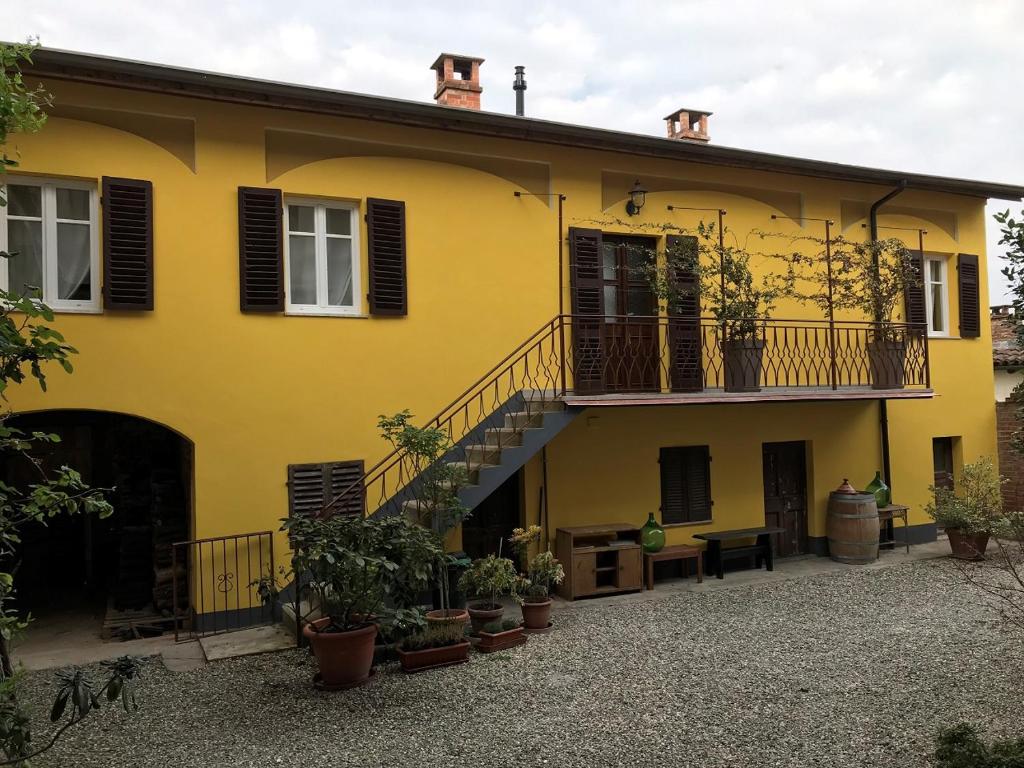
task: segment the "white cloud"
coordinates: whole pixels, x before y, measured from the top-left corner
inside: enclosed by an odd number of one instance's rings
[[[123,0],[36,0],[5,16],[4,37],[18,39],[37,34],[50,46],[425,101],[433,95],[433,78],[427,67],[442,49],[484,57],[484,108],[508,113],[513,110],[512,67],[527,66],[527,114],[539,117],[662,135],[662,116],[682,105],[714,110],[710,131],[716,143],[800,156],[999,181],[1024,182],[1024,144],[1018,136],[1024,117],[1016,75],[1024,69],[1024,50],[1018,35],[1024,27],[1024,4],[1014,0],[964,0],[953,9],[933,0],[826,0],[774,3],[757,0],[673,0],[509,3],[505,0],[476,0],[456,6],[381,0],[368,4],[306,0],[283,5],[259,0],[212,3],[201,0],[167,0],[160,4]],[[990,253],[999,253],[994,225],[990,227]],[[1002,294],[994,269],[994,299]]]

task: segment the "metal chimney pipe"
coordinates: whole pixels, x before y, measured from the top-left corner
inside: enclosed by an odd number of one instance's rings
[[[525,66],[515,66],[515,78],[513,86],[516,98],[516,116],[524,116],[525,109],[524,104],[524,93],[527,88],[527,84],[524,76],[525,70]]]

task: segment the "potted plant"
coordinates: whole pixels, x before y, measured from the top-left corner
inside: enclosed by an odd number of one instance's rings
[[[468,658],[470,644],[465,635],[463,621],[448,618],[425,622],[425,626],[421,630],[410,635],[400,642],[397,647],[397,654],[403,671],[409,673],[418,672],[465,662]]]
[[[925,511],[940,526],[944,528],[950,543],[953,558],[972,560],[982,560],[991,534],[1004,524],[1002,512],[1001,485],[1006,481],[998,475],[990,458],[983,458],[974,463],[965,465],[955,488],[931,486],[930,490],[934,495],[934,500],[925,506]]]
[[[552,589],[563,581],[565,576],[563,567],[550,551],[540,551],[533,558],[529,558],[529,547],[534,541],[539,541],[541,530],[539,526],[531,526],[527,529],[515,528],[509,541],[526,564],[525,574],[520,580],[515,592],[516,601],[520,603],[523,619],[523,625],[526,632],[536,633],[549,631],[551,625],[550,618],[552,604],[551,593]]]
[[[519,582],[519,577],[514,564],[510,559],[493,554],[473,561],[470,567],[460,578],[459,585],[464,592],[477,598],[479,602],[469,605],[468,610],[473,632],[478,634],[486,624],[501,619],[505,608],[499,601],[500,596],[513,594]]]
[[[759,392],[764,350],[764,328],[779,300],[793,292],[793,276],[791,271],[781,274],[768,272],[757,277],[751,269],[752,256],[741,247],[725,244],[724,238],[719,238],[716,227],[702,223],[697,227],[695,238],[678,238],[675,245],[666,246],[664,258],[648,270],[655,293],[666,302],[670,314],[693,314],[695,306],[715,319],[719,325],[724,389],[730,392]]]
[[[477,650],[483,653],[491,653],[511,648],[526,643],[528,639],[519,622],[510,618],[492,621],[484,625],[479,632],[480,641],[477,646]]]
[[[819,244],[828,250],[810,256],[800,253],[784,254],[799,288],[793,292],[798,300],[815,304],[829,317],[842,310],[854,310],[874,321],[866,334],[865,349],[871,386],[875,389],[901,389],[904,385],[908,334],[923,334],[925,329],[908,329],[904,324],[896,322],[897,312],[903,305],[907,292],[920,287],[922,279],[912,254],[900,240],[894,238],[856,243],[839,236],[826,243],[815,238],[800,238]],[[831,261],[831,270],[821,267],[826,258]]]
[[[360,516],[296,517],[283,520],[283,529],[289,533],[292,550],[292,574],[304,574],[301,583],[323,615],[305,624],[303,633],[317,659],[319,670],[313,681],[322,690],[340,690],[365,683],[371,675],[378,623],[393,621],[415,622],[415,609],[399,606],[406,596],[430,583],[440,553],[432,533],[400,517],[373,519]]]
[[[436,427],[417,427],[412,424],[412,415],[408,409],[391,416],[379,415],[378,426],[383,438],[400,454],[400,460],[408,465],[402,470],[405,476],[417,479],[403,507],[408,517],[433,532],[442,551],[442,561],[436,569],[437,600],[435,609],[427,612],[425,621],[434,626],[430,633],[435,637],[460,636],[469,618],[466,609],[452,607],[451,573],[466,568],[470,561],[460,553],[454,554],[443,551],[446,535],[469,516],[469,511],[458,496],[459,489],[466,483],[466,469],[459,463],[445,460],[453,447],[449,434]]]

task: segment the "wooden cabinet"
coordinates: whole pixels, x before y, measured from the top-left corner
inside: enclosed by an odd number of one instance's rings
[[[639,543],[640,531],[636,526],[625,524],[610,524],[602,526],[588,526],[558,529],[556,536],[556,555],[566,569],[566,577],[558,592],[563,598],[571,600],[581,597],[641,590],[642,586],[642,551]]]

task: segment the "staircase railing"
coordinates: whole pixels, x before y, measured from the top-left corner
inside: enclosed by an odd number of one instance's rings
[[[468,476],[507,446],[520,443],[521,432],[537,422],[527,416],[544,409],[545,404],[567,395],[607,395],[725,391],[795,390],[896,389],[931,386],[927,338],[924,326],[897,323],[764,319],[751,320],[747,325],[756,329],[754,349],[724,332],[721,323],[711,318],[558,315],[552,318],[424,425],[444,430],[454,447],[444,461],[464,463]],[[404,502],[414,500],[419,465],[403,451],[394,450],[373,466],[322,508],[321,515],[338,508],[400,513]]]
[[[479,432],[479,442],[484,444],[484,431],[490,427],[505,427],[505,417],[532,407],[527,402],[550,401],[566,393],[566,359],[567,331],[563,316],[556,316],[542,326],[423,426],[444,430],[453,444],[455,454],[447,459],[464,462],[468,475],[473,469],[474,459],[458,443]],[[364,512],[381,510],[398,514],[407,494],[403,493],[416,478],[415,463],[404,451],[393,450],[342,491],[322,509],[321,514],[328,514],[335,508],[355,508],[360,495]],[[504,446],[516,443],[526,424],[512,420],[511,427],[496,432],[491,444],[497,452]]]

